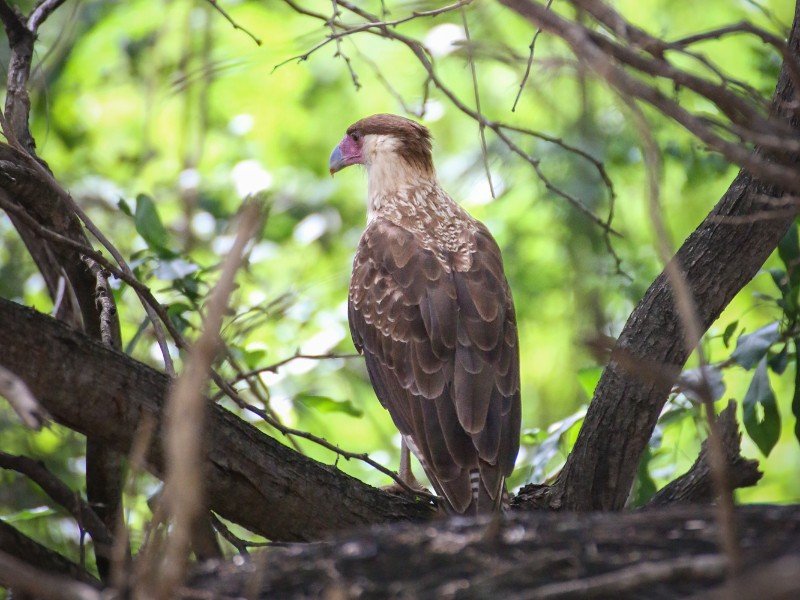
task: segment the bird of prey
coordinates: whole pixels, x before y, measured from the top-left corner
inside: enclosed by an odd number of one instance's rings
[[[348,313],[351,334],[356,348],[363,353],[373,389],[401,433],[404,442],[418,458],[448,513],[475,514],[501,510],[507,498],[505,478],[512,472],[519,447],[521,417],[518,338],[512,295],[504,274],[500,250],[487,228],[458,205],[438,184],[432,160],[430,132],[423,126],[403,117],[379,113],[353,123],[331,155],[329,165],[331,174],[356,163],[365,166],[368,178],[368,222],[355,255],[349,292]],[[401,477],[409,477],[409,469],[401,469]]]

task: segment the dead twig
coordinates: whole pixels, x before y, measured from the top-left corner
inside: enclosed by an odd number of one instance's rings
[[[0,396],[5,397],[24,424],[28,427],[37,431],[49,422],[51,418],[47,411],[42,408],[23,380],[4,367],[0,366]]]
[[[219,279],[208,300],[201,336],[192,346],[186,361],[184,371],[178,379],[167,403],[165,415],[165,451],[167,462],[163,502],[172,524],[164,549],[163,566],[157,580],[151,582],[150,589],[159,598],[170,599],[183,580],[194,532],[205,509],[203,464],[205,452],[203,446],[206,404],[204,390],[213,362],[221,343],[219,334],[230,295],[234,288],[235,276],[241,263],[245,247],[261,225],[260,210],[257,204],[251,203],[244,206],[239,216],[237,233],[232,247],[223,262]]]

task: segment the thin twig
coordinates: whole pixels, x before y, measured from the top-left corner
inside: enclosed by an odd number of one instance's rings
[[[51,14],[66,1],[64,0],[42,0],[35,6],[27,20],[27,27],[32,33],[36,33],[38,29]]]
[[[462,6],[461,11],[462,21],[465,34],[467,59],[470,67],[476,110],[477,114],[483,114],[481,107],[478,80],[473,48],[466,12],[466,8]],[[482,120],[479,124],[479,128],[482,156],[486,176],[490,191],[491,197],[495,199],[496,195],[492,179],[489,163],[488,153],[485,132],[485,124]]]
[[[512,106],[511,111],[515,113],[518,102],[520,99],[523,91],[531,72],[536,43],[538,38],[542,32],[542,28],[540,26],[535,33],[529,46],[529,53],[524,74],[519,86],[519,88]],[[546,8],[549,10],[552,4],[553,0],[547,0]]]
[[[262,46],[262,41],[246,28],[240,25],[219,5],[217,0],[206,0],[222,17],[229,22],[234,29],[241,31],[253,40],[258,46]]]
[[[228,382],[232,385],[248,378],[269,372],[274,373],[281,367],[296,360],[326,360],[339,359],[360,358],[361,355],[355,353],[345,354],[333,353],[333,352],[321,354],[305,354],[298,351],[292,355],[274,363],[241,373]]]

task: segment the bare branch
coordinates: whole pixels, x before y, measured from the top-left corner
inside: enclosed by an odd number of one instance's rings
[[[710,456],[709,440],[707,438],[703,443],[696,461],[688,471],[659,490],[648,503],[648,506],[662,506],[667,504],[684,503],[696,504],[714,502],[720,491],[714,481]],[[736,403],[731,400],[725,410],[721,411],[717,418],[718,427],[716,428],[724,449],[725,460],[729,470],[730,488],[735,489],[756,485],[762,476],[757,461],[743,458],[740,453],[741,434],[739,433],[736,417]]]
[[[75,518],[81,528],[86,530],[92,537],[99,556],[110,557],[112,538],[108,529],[89,504],[82,500],[79,494],[73,491],[44,466],[44,464],[24,456],[16,456],[0,451],[0,468],[15,471],[26,476],[38,485],[51,499],[64,508]]]
[[[31,32],[36,33],[38,29],[45,20],[60,6],[66,1],[64,0],[40,0],[32,11],[27,21],[27,27]]]
[[[515,112],[518,103],[520,99],[531,72],[533,62],[536,43],[543,29],[538,28],[533,37],[529,47],[529,53],[524,74],[521,80],[517,94],[512,105],[511,112]],[[549,10],[552,4],[553,0],[547,0],[546,8]]]
[[[773,134],[793,139],[792,129],[779,116],[767,120],[750,105],[724,87],[677,69],[665,61],[650,60],[577,23],[567,20],[537,3],[526,0],[499,0],[504,4],[542,28],[557,35],[566,41],[575,53],[624,96],[638,98],[653,106],[665,115],[673,119],[732,162],[745,168],[757,176],[789,190],[800,190],[800,177],[793,166],[779,162],[773,156],[767,157],[752,152],[746,147],[720,137],[699,117],[690,112],[655,88],[634,77],[621,67],[620,63],[629,65],[651,75],[669,78],[709,99],[734,121],[748,120],[748,127],[765,128]],[[649,51],[657,51],[648,46]]]

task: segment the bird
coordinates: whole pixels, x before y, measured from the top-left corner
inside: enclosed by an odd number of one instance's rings
[[[418,458],[446,513],[464,515],[502,512],[509,502],[505,479],[512,473],[519,449],[521,413],[518,334],[513,299],[504,271],[500,249],[486,226],[455,202],[439,185],[433,163],[431,134],[424,125],[393,114],[375,114],[353,123],[330,155],[329,168],[331,175],[353,164],[363,165],[367,175],[367,222],[355,254],[348,296],[348,319],[354,346],[363,355],[373,389],[401,434],[402,443]],[[409,484],[413,481],[407,454],[401,453],[401,478]]]

